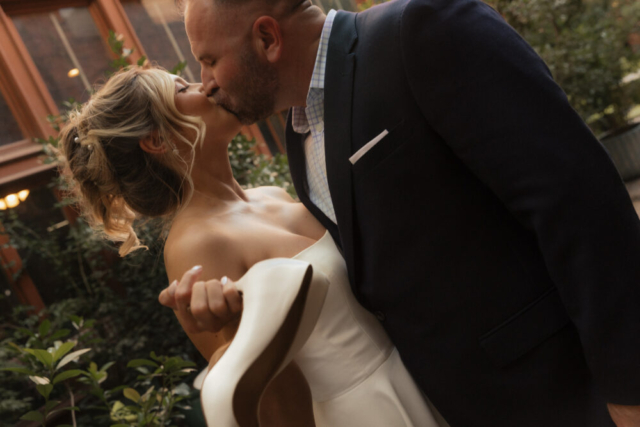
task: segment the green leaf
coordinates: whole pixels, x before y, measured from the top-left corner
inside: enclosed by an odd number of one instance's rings
[[[18,331],[25,335],[32,337],[35,337],[35,334],[31,331],[29,329],[23,328],[18,328]]]
[[[50,400],[52,401],[48,401],[45,405],[45,408],[47,413],[49,412],[56,406],[61,402],[56,400]]]
[[[142,56],[137,62],[138,67],[139,66],[143,66],[147,59],[147,57],[146,56]]]
[[[70,334],[70,330],[68,329],[60,329],[52,334],[50,338],[50,339],[55,341],[55,340],[66,337]]]
[[[49,319],[46,319],[40,323],[39,328],[39,333],[40,337],[44,337],[49,332],[51,325],[51,323]]]
[[[61,345],[53,354],[53,363],[57,362],[61,358],[65,355],[74,347],[76,343],[70,341]]]
[[[38,361],[40,361],[43,365],[49,369],[51,369],[53,364],[53,358],[52,354],[45,350],[33,349],[25,348],[24,351],[36,357]]]
[[[9,342],[8,345],[13,348],[17,350],[18,352],[23,353],[24,351],[23,349],[14,343],[13,342]]]
[[[135,389],[131,388],[125,388],[123,391],[123,395],[130,400],[134,401],[136,403],[140,401],[140,395]]]
[[[87,348],[79,350],[78,350],[66,355],[58,364],[56,369],[59,369],[69,363],[83,354],[88,353],[86,352],[91,351],[91,348]]]
[[[172,74],[176,75],[180,75],[183,69],[184,70],[185,69],[187,65],[187,61],[185,60],[186,61],[181,61],[169,72]]]
[[[136,368],[142,366],[149,366],[157,368],[159,365],[156,363],[150,360],[144,359],[135,359],[130,361],[127,365],[128,368]]]
[[[39,376],[29,376],[29,379],[33,381],[34,383],[39,385],[44,384],[49,384],[50,382],[51,381],[47,378]]]
[[[8,368],[0,368],[0,371],[10,371],[22,374],[24,374],[32,376],[38,375],[34,372],[26,368],[16,367],[10,367]]]
[[[44,421],[44,417],[40,412],[36,411],[31,411],[27,413],[20,417],[21,420],[32,421],[40,422],[40,423]]]
[[[113,365],[116,363],[114,362],[109,362],[105,364],[100,368],[101,373],[107,370]]]
[[[128,424],[116,424],[114,425],[109,426],[111,427],[130,427],[130,425]]]
[[[67,371],[61,372],[61,373],[55,376],[52,382],[54,385],[60,382],[77,376],[82,374],[83,371],[79,370],[69,370]]]
[[[36,388],[39,393],[47,400],[53,388],[53,384],[43,384],[45,385],[38,384],[40,385],[36,385]]]

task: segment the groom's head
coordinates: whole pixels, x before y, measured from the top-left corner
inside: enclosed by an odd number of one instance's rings
[[[201,76],[205,89],[216,102],[235,115],[246,125],[267,117],[275,111],[295,105],[303,105],[306,95],[305,78],[307,87],[315,59],[314,42],[321,30],[324,17],[321,11],[308,0],[186,0],[185,15],[186,28],[194,56],[199,60],[202,69]]]

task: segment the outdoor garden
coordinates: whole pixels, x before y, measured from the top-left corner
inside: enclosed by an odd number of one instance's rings
[[[81,217],[58,228],[60,208],[73,206],[73,200],[63,197],[50,207],[52,222],[45,227],[26,222],[12,209],[0,210],[0,223],[9,245],[19,251],[23,264],[18,276],[28,268],[37,268],[47,280],[38,282],[37,287],[48,287],[55,301],[39,312],[28,306],[16,306],[0,313],[0,427],[19,426],[145,427],[150,426],[205,426],[199,407],[199,394],[192,386],[193,379],[207,364],[190,342],[171,311],[157,303],[158,293],[168,285],[162,255],[165,226],[161,222],[140,220],[137,226],[138,235],[149,248],[120,259],[116,246],[96,235]],[[630,180],[640,177],[640,5],[637,0],[487,0],[541,55],[579,113],[610,152],[625,179]],[[254,142],[239,134],[230,145],[229,154],[236,179],[242,186],[278,185],[293,193],[286,156],[280,154],[270,157],[257,154]],[[108,42],[118,58],[111,65],[112,72],[129,65],[131,52],[123,48],[123,40],[114,33]],[[64,125],[68,111],[78,106],[72,99],[61,107],[62,115],[48,118],[56,130]],[[42,142],[44,149],[43,162],[55,162],[56,137]],[[56,177],[49,185],[59,194],[65,195],[64,183]],[[376,0],[368,0],[360,5],[361,9],[374,6]],[[180,73],[185,64],[180,62],[172,72]]]

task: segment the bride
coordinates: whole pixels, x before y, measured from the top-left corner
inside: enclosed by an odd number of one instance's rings
[[[109,238],[122,242],[120,252],[123,256],[143,246],[131,225],[136,217],[164,217],[170,225],[163,254],[171,286],[161,297],[166,305],[175,304],[177,318],[202,355],[214,364],[234,336],[242,309],[242,296],[234,285],[255,263],[272,258],[293,258],[307,262],[329,278],[330,284],[325,302],[312,335],[293,360],[267,387],[260,403],[260,426],[376,427],[437,426],[427,402],[407,372],[399,356],[374,316],[359,306],[351,292],[343,260],[330,235],[310,213],[281,189],[268,186],[244,191],[233,177],[227,153],[229,143],[242,127],[234,115],[210,101],[200,84],[192,84],[161,69],[134,68],[118,72],[79,110],[72,114],[62,133],[59,146],[65,174],[88,221]],[[208,417],[208,425],[217,427],[216,420]],[[214,279],[224,276],[222,283]]]

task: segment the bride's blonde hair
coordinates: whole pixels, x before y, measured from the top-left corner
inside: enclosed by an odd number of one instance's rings
[[[116,73],[79,109],[71,113],[67,124],[61,132],[58,149],[63,175],[84,216],[92,226],[103,232],[109,239],[122,242],[119,252],[123,256],[142,246],[133,228],[133,222],[139,216],[151,218],[170,218],[187,204],[193,192],[191,175],[196,145],[203,142],[206,127],[200,117],[186,116],[178,111],[175,104],[175,84],[169,73],[162,69],[133,67]],[[161,155],[153,155],[140,148],[140,140],[151,137],[169,146]],[[182,157],[176,149],[175,141],[181,141],[191,148],[190,154]]]

